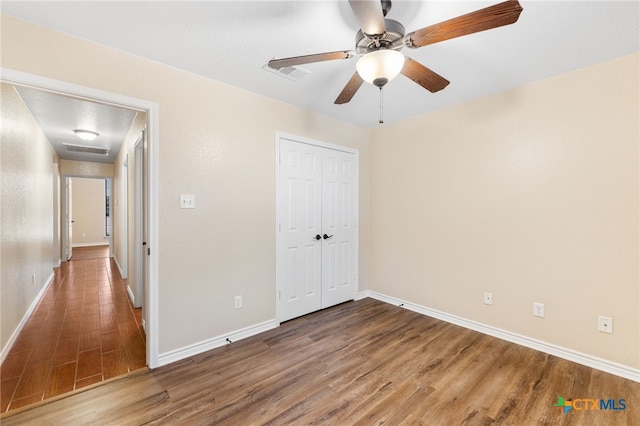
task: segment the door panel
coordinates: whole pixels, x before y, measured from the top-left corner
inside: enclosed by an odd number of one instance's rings
[[[281,214],[279,226],[279,251],[277,255],[278,269],[287,272],[279,276],[285,282],[279,283],[279,314],[282,321],[309,313],[321,308],[321,252],[322,242],[314,237],[320,233],[321,223],[321,151],[316,147],[283,140],[280,145],[280,165],[279,184],[281,189],[278,202]]]
[[[357,180],[354,154],[328,149],[324,151],[323,164],[323,173],[322,226],[323,232],[328,238],[323,240],[322,277],[322,286],[323,290],[322,307],[327,307],[353,299],[357,290],[357,262],[356,258],[357,240],[357,213],[355,207]]]

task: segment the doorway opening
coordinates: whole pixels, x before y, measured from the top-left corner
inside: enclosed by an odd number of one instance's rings
[[[146,256],[143,256],[144,269],[149,272],[145,275],[144,288],[145,308],[144,317],[146,333],[146,364],[151,368],[158,367],[158,264],[157,260],[158,248],[158,158],[157,154],[158,134],[158,105],[152,102],[42,77],[3,68],[1,72],[3,82],[18,87],[25,87],[69,97],[139,111],[146,114],[146,126],[147,130],[146,143],[146,160],[145,177],[146,181],[145,204],[149,207],[144,211],[146,221],[145,250]],[[56,237],[58,246],[64,241],[63,232]],[[60,220],[64,223],[65,219],[62,214]],[[60,195],[64,198],[64,188]],[[67,256],[63,250],[61,256]],[[111,213],[115,206],[111,205]]]
[[[63,177],[64,185],[63,216],[65,220],[63,224],[63,236],[62,245],[66,261],[78,258],[76,251],[81,247],[84,259],[88,255],[106,254],[107,258],[114,257],[113,244],[113,237],[111,233],[113,213],[111,211],[110,199],[112,198],[111,187],[112,177],[74,176],[66,174]]]

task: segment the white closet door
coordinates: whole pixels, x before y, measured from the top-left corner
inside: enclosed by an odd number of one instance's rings
[[[322,230],[323,234],[322,261],[322,308],[327,307],[353,299],[357,289],[357,216],[356,201],[357,177],[355,155],[344,152],[326,149],[323,153],[322,198]]]
[[[354,299],[357,289],[357,160],[355,154],[282,138],[279,141],[278,210],[277,251],[276,255],[278,320],[283,321],[343,302]]]
[[[321,178],[322,150],[314,146],[281,139],[280,144],[279,200],[278,249],[277,255],[279,319],[284,321],[322,308],[321,289],[321,260],[322,240],[318,238],[321,231]]]

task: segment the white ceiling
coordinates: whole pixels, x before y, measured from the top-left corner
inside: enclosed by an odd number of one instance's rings
[[[272,57],[285,57],[332,51],[353,49],[357,23],[346,0],[340,1],[118,1],[22,2],[2,1],[2,13],[14,16],[258,93],[367,128],[378,126],[379,99],[378,88],[364,84],[350,103],[336,106],[333,102],[355,70],[357,58],[304,65],[311,74],[295,82],[261,69]],[[467,101],[640,50],[640,3],[636,1],[530,1],[522,0],[523,12],[515,24],[416,49],[404,48],[403,53],[422,63],[451,81],[451,85],[434,95],[401,75],[384,88],[384,107],[386,123]],[[395,1],[388,17],[402,22],[408,32],[500,2],[496,1]]]
[[[136,111],[99,103],[67,97],[40,90],[23,87],[16,87],[17,91],[45,134],[48,138],[53,148],[62,159],[107,163],[114,163],[127,134],[136,115]],[[103,148],[109,150],[108,155],[73,151],[69,151],[67,145],[94,148]],[[99,133],[95,140],[89,141],[82,140],[73,132],[77,129],[93,131]]]

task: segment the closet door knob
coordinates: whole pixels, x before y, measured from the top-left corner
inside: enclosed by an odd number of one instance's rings
[[[329,236],[326,234],[324,234],[323,237],[325,240],[328,239],[332,238],[333,236],[334,235],[329,235]]]
[[[320,240],[322,237],[318,234],[313,238],[316,240]]]

